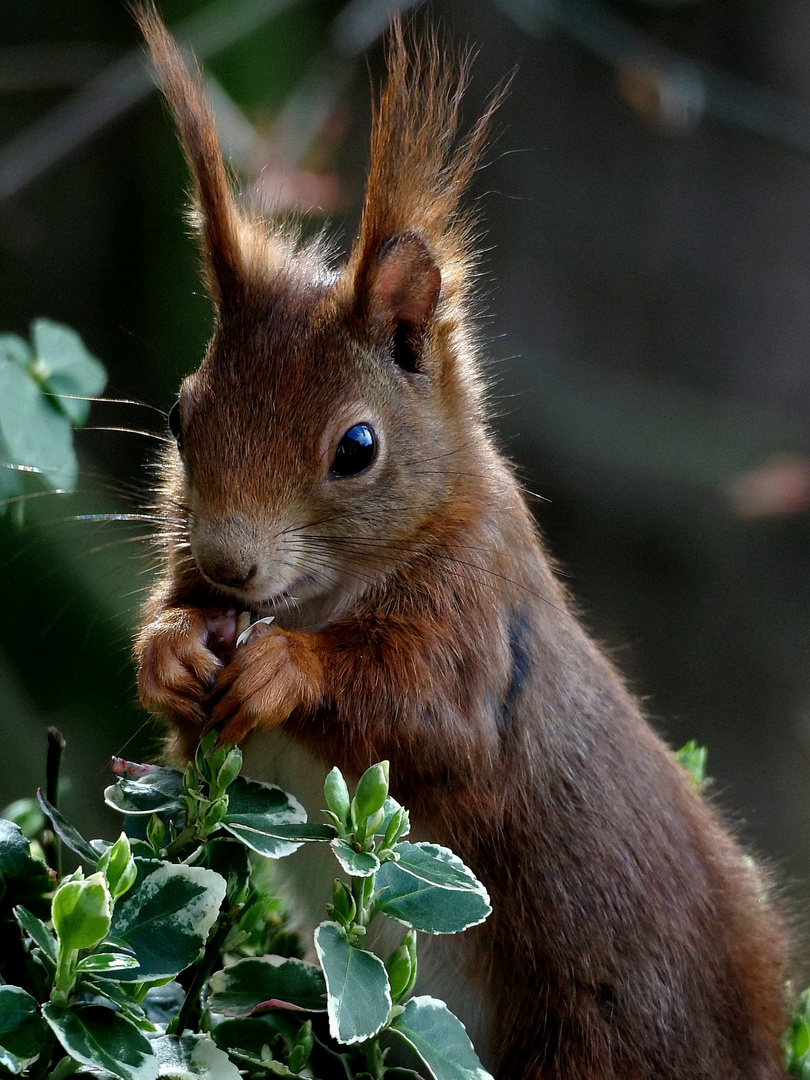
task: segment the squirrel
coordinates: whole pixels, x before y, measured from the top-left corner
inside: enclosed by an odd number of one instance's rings
[[[334,763],[355,780],[374,761],[390,760],[393,796],[410,808],[417,831],[456,852],[489,888],[494,911],[487,923],[445,946],[421,990],[455,985],[457,1010],[496,1080],[766,1080],[782,1076],[780,1039],[785,1023],[787,934],[766,882],[644,717],[615,667],[582,626],[551,564],[512,468],[499,451],[489,428],[475,327],[476,221],[462,199],[479,162],[499,95],[464,135],[458,111],[469,67],[430,32],[421,40],[394,22],[390,35],[387,78],[374,112],[368,178],[358,236],[342,266],[322,236],[304,242],[289,226],[264,221],[235,197],[198,73],[190,74],[151,0],[135,6],[190,168],[205,283],[216,315],[213,336],[199,368],[184,381],[168,422],[175,441],[164,456],[158,506],[164,521],[164,570],[145,604],[135,648],[141,702],[169,724],[169,758],[185,761],[207,729],[217,728],[223,743],[262,743],[263,732],[291,750],[299,777],[323,775]],[[264,618],[247,646],[235,649],[238,610]]]

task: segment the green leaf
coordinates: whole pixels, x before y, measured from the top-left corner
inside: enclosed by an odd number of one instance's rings
[[[21,877],[32,860],[29,843],[19,826],[5,819],[0,818],[0,874],[12,878]]]
[[[2,426],[0,426],[0,500],[7,499],[22,492],[23,486],[20,474],[4,466],[13,458],[2,436]],[[0,365],[7,361],[27,370],[31,357],[29,346],[23,339],[13,334],[1,334],[0,339]],[[2,815],[16,821],[24,830],[30,836],[22,822],[7,808]],[[1,514],[4,507],[0,507]]]
[[[107,381],[106,369],[87,349],[79,335],[71,328],[41,317],[32,324],[32,340],[35,354],[34,369],[47,392],[56,395],[61,408],[75,426],[79,426],[85,422],[89,413],[90,403],[76,398],[98,396],[103,390]]]
[[[6,501],[24,493],[24,487],[20,473],[10,466],[12,456],[2,436],[2,430],[0,430],[0,514],[4,513],[7,508]]]
[[[694,740],[690,740],[676,752],[675,756],[679,763],[688,773],[694,787],[701,790],[710,785],[712,781],[706,776],[706,766],[708,752],[706,746],[701,746]]]
[[[246,825],[231,823],[226,818],[222,823],[223,827],[247,847],[259,854],[269,858],[281,858],[293,853],[305,842],[330,842],[336,835],[336,831],[332,825],[305,822],[288,824],[266,825],[259,830]]]
[[[330,845],[340,865],[349,876],[356,877],[371,877],[380,867],[380,860],[374,853],[365,851],[356,852],[350,843],[345,840],[336,838],[332,840]]]
[[[54,831],[64,844],[84,861],[95,867],[98,861],[98,854],[90,845],[56,808],[51,805],[39,789],[36,795],[43,812],[50,821]]]
[[[218,915],[226,893],[226,882],[221,876],[208,869],[137,858],[138,878],[133,888],[116,903],[110,933],[110,939],[124,942],[133,950],[140,964],[138,970],[118,972],[116,976],[120,981],[153,981],[175,976],[196,960]]]
[[[14,907],[21,904],[40,917],[47,918],[50,912],[50,901],[46,898],[53,889],[54,882],[44,862],[31,854],[30,844],[17,824],[0,818],[0,918],[11,912]]]
[[[402,1013],[394,1020],[389,1029],[409,1045],[417,1054],[428,1069],[433,1080],[492,1080],[491,1076],[481,1066],[463,1024],[449,1011],[444,1003],[430,997],[415,997],[407,1002]]]
[[[106,789],[104,793],[105,802],[114,809],[122,813],[132,815],[148,815],[168,811],[180,811],[184,808],[182,783],[183,773],[178,770],[129,762],[122,759],[114,759],[113,769],[120,778],[117,782]]]
[[[43,1006],[43,1014],[63,1047],[75,1060],[92,1068],[102,1069],[124,1080],[156,1080],[158,1073],[158,1061],[153,1053],[151,1043],[129,1019],[107,1007],[95,1006],[64,1009],[50,1003]]]
[[[474,875],[456,855],[447,848],[431,843],[412,843],[404,841],[397,845],[395,849],[399,857],[397,864],[401,869],[422,880],[443,888],[476,891],[486,897],[486,890]]]
[[[123,831],[116,842],[105,850],[98,861],[98,870],[105,874],[109,890],[114,900],[119,898],[133,886],[138,872],[132,854],[129,839]]]
[[[74,453],[70,421],[53,402],[44,396],[39,386],[29,373],[14,362],[0,358],[0,430],[9,460],[16,464],[31,466],[41,471],[42,478],[49,487],[68,490],[75,486],[78,473],[78,464]]]
[[[167,1077],[180,1076],[187,1080],[241,1080],[241,1074],[236,1066],[208,1035],[198,1033],[179,1036],[166,1035],[152,1041],[152,1047],[158,1062],[160,1074]]]
[[[265,1062],[266,1052],[282,1035],[288,1035],[289,1021],[284,1013],[272,1012],[248,1018],[229,1019],[221,1022],[215,1026],[211,1034],[218,1046],[235,1058],[252,1062]]]
[[[37,1001],[22,988],[9,985],[0,985],[0,1070],[5,1070],[14,1075],[19,1075],[39,1057],[45,1032],[45,1026],[41,1018]]]
[[[791,1033],[792,1036],[791,1047],[792,1052],[797,1059],[801,1058],[810,1051],[810,1027],[805,1019],[798,1019],[794,1024]]]
[[[55,937],[45,924],[22,905],[18,905],[14,910],[14,915],[25,932],[50,960],[56,963],[58,955],[57,943]]]
[[[93,972],[102,974],[137,968],[139,964],[136,958],[130,954],[115,951],[94,953],[81,960],[76,966],[76,972]]]
[[[410,832],[409,813],[402,807],[389,797],[383,809],[383,821],[377,832],[382,833],[384,838],[382,848],[391,848]]]
[[[0,362],[7,360],[17,364],[26,369],[31,361],[31,352],[28,343],[22,338],[15,334],[5,333],[0,335]]]
[[[297,800],[277,786],[246,779],[240,776],[228,788],[228,810],[222,822],[224,828],[248,847],[260,854],[273,858],[282,858],[297,850],[301,843],[310,840],[332,840],[337,831],[329,825],[306,825],[306,812]]]
[[[69,951],[92,948],[105,938],[110,928],[111,916],[111,900],[104,875],[98,872],[85,879],[64,881],[53,897],[52,914],[53,923],[60,945],[60,950]]]
[[[256,1066],[247,1070],[253,1076],[259,1068],[273,1076],[280,1076],[295,1080],[300,1076],[281,1062],[271,1059],[272,1048],[282,1037],[287,1044],[294,1040],[294,1026],[283,1013],[267,1013],[253,1018],[226,1020],[217,1025],[211,1033],[217,1045],[243,1066]]]
[[[244,903],[249,889],[251,870],[250,858],[246,847],[235,839],[218,837],[207,842],[202,848],[203,858],[203,865],[217,873],[226,880],[227,888],[227,900],[230,905]]]
[[[45,824],[45,818],[35,798],[23,798],[14,801],[5,808],[0,815],[18,825],[26,837],[30,840],[38,836]]]
[[[385,1025],[392,1005],[387,974],[383,962],[372,953],[356,948],[349,944],[344,929],[336,923],[324,922],[315,930],[315,948],[325,975],[328,994],[328,1011],[330,1034],[340,1043],[351,1044],[371,1038]]]
[[[278,958],[244,958],[212,975],[209,983],[211,994],[208,1005],[212,1012],[235,1017],[247,1017],[255,1012],[275,1008],[292,1008],[310,1012],[322,1012],[326,1010],[326,986],[323,974],[317,966],[294,958],[278,962]]]
[[[492,910],[485,895],[475,891],[441,888],[418,879],[399,868],[398,864],[391,862],[383,865],[376,879],[378,894],[376,910],[408,926],[433,935],[459,932],[484,921]]]
[[[133,999],[131,991],[134,987],[136,994],[139,988],[136,984],[121,984],[103,976],[97,978],[93,975],[85,972],[82,977],[81,990],[106,999],[113,1003],[141,1030],[151,1032],[155,1031],[155,1025],[150,1022],[152,1018],[147,1019],[144,1010],[138,1002]],[[181,1000],[174,1009],[172,1015],[176,1015],[182,1001],[182,995]]]

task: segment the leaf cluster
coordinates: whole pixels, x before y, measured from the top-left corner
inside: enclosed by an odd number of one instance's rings
[[[153,1080],[160,1074],[223,1080],[277,1076],[349,1080],[468,1080],[486,1077],[463,1026],[439,1000],[412,995],[417,975],[417,933],[452,934],[484,920],[491,911],[486,891],[464,864],[445,847],[408,841],[408,812],[389,796],[388,763],[375,764],[362,776],[352,797],[341,773],[334,768],[325,782],[326,824],[309,823],[302,805],[278,787],[243,778],[239,749],[217,747],[211,735],[185,771],[115,759],[116,782],[105,791],[106,803],[125,816],[126,829],[115,842],[85,839],[42,795],[38,800],[56,835],[82,862],[77,870],[60,878],[46,867],[17,823],[0,821],[0,1071],[34,1080],[59,1080],[79,1071],[121,1080]],[[326,919],[314,933],[315,964],[294,956],[280,922],[277,901],[264,887],[266,860],[286,857],[305,843],[329,843],[339,869]],[[389,956],[381,957],[367,947],[368,927],[382,914],[405,926],[401,941]],[[388,1064],[397,1043],[419,1071]],[[19,820],[35,822],[36,816],[22,812]],[[268,942],[283,948],[268,956]]]
[[[106,373],[101,363],[89,353],[78,334],[68,327],[40,317],[32,323],[30,344],[15,334],[0,334],[0,465],[0,500],[14,498],[22,492],[24,472],[35,472],[50,489],[72,490],[78,475],[78,464],[73,446],[72,428],[85,424],[89,411],[89,399],[101,393],[106,383]],[[0,514],[5,505],[0,502]]]

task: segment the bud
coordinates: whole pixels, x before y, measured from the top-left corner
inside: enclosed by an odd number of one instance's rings
[[[224,793],[241,771],[242,765],[242,754],[238,747],[232,747],[228,752],[216,776],[216,785],[220,793]]]
[[[338,768],[334,767],[327,776],[324,785],[324,795],[328,808],[338,819],[344,827],[348,827],[349,823],[351,803],[349,792],[344,777]]]
[[[301,1028],[296,1036],[294,1044],[289,1055],[288,1065],[291,1072],[297,1073],[304,1068],[308,1061],[314,1044],[314,1038],[312,1032],[312,1021],[307,1021]]]
[[[409,815],[407,810],[400,806],[394,813],[390,820],[385,833],[382,845],[382,849],[393,849],[402,836],[407,834],[409,830]]]
[[[215,729],[205,735],[201,740],[198,746],[195,756],[195,760],[199,763],[213,751],[216,745],[218,737],[218,733]]]
[[[128,837],[122,832],[119,838],[101,857],[98,863],[98,870],[104,873],[112,900],[116,899],[128,891],[135,882],[137,875],[137,868],[132,855]]]
[[[103,940],[109,931],[111,922],[110,895],[104,873],[97,872],[86,879],[77,879],[63,883],[53,897],[52,918],[62,951],[68,951],[92,948]]]
[[[147,841],[154,851],[158,852],[163,845],[165,831],[165,827],[163,821],[157,814],[153,814],[146,828],[146,837]]]
[[[189,762],[184,773],[182,786],[185,794],[191,794],[198,797],[201,794],[198,774],[193,763]]]
[[[205,813],[203,825],[206,835],[212,832],[219,824],[227,813],[229,800],[227,796],[222,797],[211,803]]]
[[[402,940],[401,944],[391,954],[386,963],[393,1004],[397,1004],[410,993],[414,986],[417,974],[416,939],[416,932],[411,928]]]
[[[368,819],[382,809],[388,794],[389,778],[389,764],[387,760],[372,766],[364,772],[359,781],[352,804],[352,816],[356,827],[362,827]]]
[[[336,878],[333,885],[333,892],[332,909],[336,920],[347,926],[351,924],[356,914],[356,905],[354,899],[344,883]]]

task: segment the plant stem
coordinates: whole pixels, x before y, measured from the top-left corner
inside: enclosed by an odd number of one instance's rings
[[[206,981],[220,955],[221,948],[231,928],[231,920],[223,916],[213,936],[209,939],[202,958],[199,962],[177,1018],[173,1033],[179,1036],[189,1026],[195,1012],[199,1007],[199,999]]]
[[[51,1000],[57,1001],[61,1004],[65,1004],[69,995],[75,984],[74,966],[78,955],[78,950],[71,950],[63,949],[60,941],[60,947],[53,987],[51,994]]]
[[[382,1080],[384,1073],[384,1054],[376,1037],[361,1045],[369,1073],[377,1080]]]
[[[193,843],[197,841],[196,828],[194,825],[190,824],[185,826],[175,839],[166,847],[163,858],[170,861],[181,853]]]
[[[56,727],[51,726],[47,730],[46,785],[46,798],[51,805],[58,809],[59,789],[59,780],[62,757],[67,742]],[[62,843],[54,832],[52,841],[46,845],[45,852],[46,860],[51,869],[55,870],[58,876],[62,877]]]

